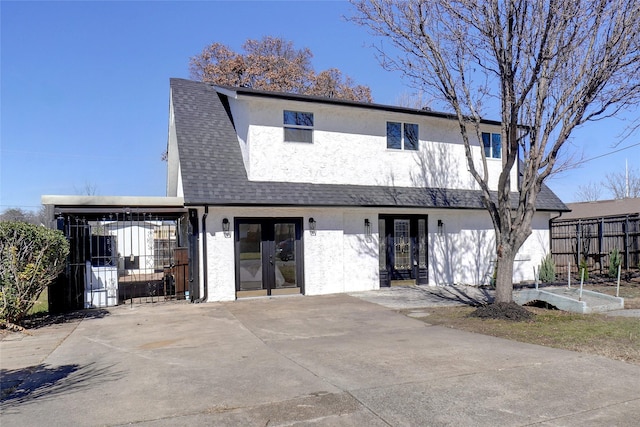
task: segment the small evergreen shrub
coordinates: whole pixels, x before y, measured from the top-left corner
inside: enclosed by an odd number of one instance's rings
[[[588,267],[586,259],[583,258],[580,263],[579,266],[578,275],[578,279],[581,279],[582,275],[582,271],[584,271],[584,279],[585,281],[589,279],[589,274]]]
[[[496,287],[497,277],[497,263],[494,263],[493,271],[492,276],[490,281],[490,285],[493,289],[494,288]]]
[[[538,275],[541,282],[546,283],[554,282],[556,278],[556,267],[555,263],[552,258],[551,254],[549,254],[543,258],[539,267],[539,271]]]
[[[618,267],[621,263],[621,257],[619,252],[617,248],[615,248],[609,255],[609,273],[608,273],[610,278],[617,278],[618,271]]]
[[[65,262],[69,249],[69,244],[61,232],[21,222],[9,221],[0,223],[0,325],[9,325],[19,323],[33,306],[39,295],[58,275],[65,268]]]

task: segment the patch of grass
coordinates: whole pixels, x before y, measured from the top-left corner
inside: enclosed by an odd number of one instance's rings
[[[295,266],[293,265],[279,265],[278,268],[283,276],[284,279],[286,283],[296,283],[295,276]]]
[[[27,315],[30,316],[32,315],[48,313],[48,288],[45,288]]]
[[[261,255],[262,256],[260,252],[244,252],[240,254],[240,260],[248,260],[261,259]]]
[[[585,315],[531,307],[526,308],[536,315],[533,321],[525,322],[515,322],[506,320],[482,319],[469,316],[475,309],[471,307],[440,307],[425,309],[430,315],[420,319],[428,323],[528,343],[600,355],[610,358],[640,364],[640,318],[613,317],[597,314]]]

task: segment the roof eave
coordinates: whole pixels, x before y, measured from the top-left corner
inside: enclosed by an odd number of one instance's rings
[[[333,105],[339,105],[359,108],[408,114],[447,119],[450,120],[458,120],[456,115],[449,113],[395,106],[383,104],[362,102],[333,98],[280,92],[262,91],[246,88],[237,88],[212,84],[212,87],[218,92],[233,99],[237,99],[240,96],[269,98],[311,103]],[[481,123],[489,125],[501,126],[501,122],[493,120],[481,119]]]

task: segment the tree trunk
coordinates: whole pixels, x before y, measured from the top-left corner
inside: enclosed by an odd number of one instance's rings
[[[513,287],[513,268],[515,256],[515,252],[507,249],[502,244],[502,248],[498,247],[497,253],[496,276],[496,292],[495,301],[496,303],[503,302],[508,303],[513,301],[512,295]]]

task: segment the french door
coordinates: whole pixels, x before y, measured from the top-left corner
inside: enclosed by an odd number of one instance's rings
[[[427,217],[415,215],[396,216],[392,215],[379,215],[379,254],[380,286],[390,286],[396,284],[428,284],[427,248]]]
[[[302,246],[302,218],[235,218],[236,297],[262,296],[303,293]]]

